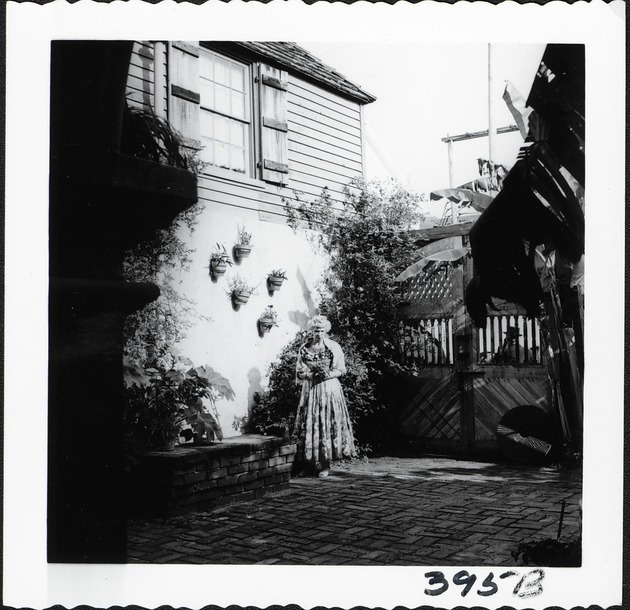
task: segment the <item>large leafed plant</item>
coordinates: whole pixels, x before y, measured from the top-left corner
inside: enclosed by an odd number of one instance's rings
[[[160,365],[156,367],[145,368],[126,359],[124,363],[126,409],[125,414],[126,432],[142,449],[157,450],[170,448],[181,436],[187,440],[204,441],[221,440],[223,436],[216,409],[216,400],[220,398],[233,399],[234,393],[229,381],[209,366],[194,366],[190,360],[179,357],[173,357],[169,366]]]

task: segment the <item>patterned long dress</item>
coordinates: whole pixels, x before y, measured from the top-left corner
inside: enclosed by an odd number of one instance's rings
[[[318,470],[328,467],[329,461],[355,456],[356,451],[351,422],[342,388],[339,379],[335,377],[318,383],[304,378],[295,424],[295,434],[298,446],[296,458],[298,462],[306,463]],[[311,371],[318,370],[329,371],[334,370],[339,374],[345,373],[345,366],[342,361],[340,368],[333,368],[333,353],[326,345],[322,351],[314,352],[305,344],[300,349],[298,357],[298,369]]]

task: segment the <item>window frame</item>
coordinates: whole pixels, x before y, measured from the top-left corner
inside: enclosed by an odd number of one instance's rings
[[[202,145],[201,121],[202,113],[224,117],[230,120],[239,122],[246,125],[245,148],[245,171],[241,172],[236,169],[228,168],[209,163],[202,173],[211,175],[216,174],[222,177],[240,180],[260,180],[258,165],[259,155],[259,141],[258,116],[259,94],[256,79],[256,63],[235,57],[222,51],[218,51],[207,45],[199,45],[200,53],[199,60],[203,62],[203,56],[214,56],[244,68],[245,102],[246,119],[230,115],[205,105],[200,86],[200,98],[199,111],[200,115],[199,138]],[[200,68],[199,82],[203,79]]]

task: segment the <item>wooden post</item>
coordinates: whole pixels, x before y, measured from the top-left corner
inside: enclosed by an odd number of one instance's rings
[[[454,188],[454,170],[453,153],[452,140],[449,139],[447,142],[448,159],[449,175],[449,188]],[[457,213],[456,206],[455,202],[451,202],[451,213],[452,225],[456,224],[457,220]]]
[[[157,116],[164,119],[168,119],[166,103],[167,91],[166,76],[164,72],[164,65],[166,61],[166,44],[157,40],[154,44],[154,111]]]
[[[467,457],[475,453],[475,416],[474,383],[476,359],[472,323],[463,304],[457,310],[454,317],[455,361],[455,366],[459,396],[461,439],[462,443],[461,447],[463,456]],[[457,269],[457,281],[462,287],[463,292],[472,274],[469,261],[465,260],[463,264]],[[464,237],[461,244],[464,245]]]
[[[493,89],[492,66],[492,59],[493,51],[492,46],[489,42],[488,47],[488,129],[489,155],[488,160],[493,162],[494,141],[496,134],[496,130],[494,126],[493,105]]]

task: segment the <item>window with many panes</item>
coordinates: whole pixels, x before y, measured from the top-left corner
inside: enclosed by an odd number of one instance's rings
[[[199,56],[200,100],[200,113],[199,118],[200,138],[203,148],[200,154],[201,159],[214,166],[249,175],[251,170],[250,153],[252,134],[252,126],[251,79],[249,66],[202,48]]]

